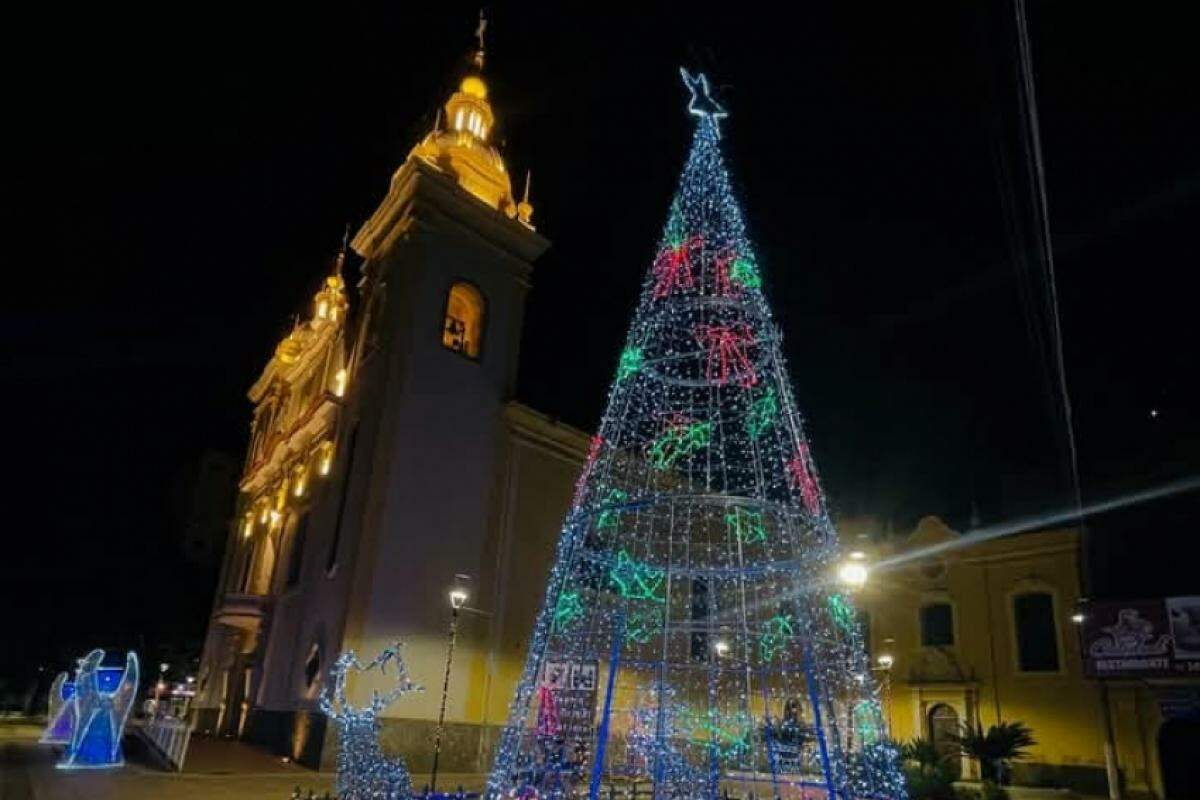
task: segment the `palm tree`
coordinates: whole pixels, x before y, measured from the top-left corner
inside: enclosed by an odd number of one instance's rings
[[[915,763],[919,767],[925,770],[940,768],[945,762],[945,756],[937,748],[931,740],[921,737],[917,737],[901,744],[900,751],[902,760]]]
[[[945,756],[930,739],[918,737],[900,744],[900,754],[906,764],[905,775],[910,800],[955,800],[956,794],[953,785],[953,777]]]
[[[1026,757],[1027,749],[1036,744],[1031,729],[1020,721],[1012,722],[1001,721],[984,732],[977,721],[974,729],[964,725],[957,741],[964,754],[979,761],[983,780],[1007,784],[1011,762]]]

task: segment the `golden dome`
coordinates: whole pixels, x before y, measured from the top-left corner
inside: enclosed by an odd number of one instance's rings
[[[413,148],[411,153],[451,174],[460,186],[482,201],[513,219],[517,215],[517,203],[513,195],[510,178],[502,157],[489,140],[495,120],[493,111],[487,99],[487,87],[481,77],[473,73],[462,80],[458,91],[451,96],[444,107],[445,129],[434,130]]]
[[[483,80],[479,77],[474,75],[470,75],[463,80],[460,86],[460,91],[465,94],[475,97],[481,100],[486,100],[487,96],[487,87]]]

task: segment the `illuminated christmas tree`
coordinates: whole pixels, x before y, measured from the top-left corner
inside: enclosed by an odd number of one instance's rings
[[[904,790],[894,748],[888,743],[856,611],[829,577],[840,551],[793,395],[756,259],[720,153],[719,122],[726,112],[711,98],[706,79],[684,73],[697,128],[658,252],[647,275],[608,401],[562,532],[544,603],[488,783],[489,797],[598,797],[634,782],[657,798],[776,797],[903,798]]]

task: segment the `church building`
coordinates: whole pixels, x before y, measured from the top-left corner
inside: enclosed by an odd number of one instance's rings
[[[439,768],[443,772],[483,772],[505,717],[561,524],[590,443],[587,434],[556,422],[513,399],[524,308],[536,260],[550,245],[534,228],[528,194],[517,200],[506,163],[491,141],[496,121],[489,98],[481,46],[431,132],[418,142],[393,176],[387,194],[349,244],[362,261],[360,278],[351,290],[344,251],[322,283],[305,318],[279,345],[248,395],[255,408],[239,494],[203,651],[196,703],[196,732],[253,742],[313,767],[335,755],[317,700],[337,654],[353,649],[365,663],[399,639],[412,678],[426,690],[407,696],[385,711],[384,746],[404,754],[414,772],[429,770],[447,663],[452,589],[468,593],[459,612]],[[365,697],[396,679],[376,672],[358,677],[352,691]]]

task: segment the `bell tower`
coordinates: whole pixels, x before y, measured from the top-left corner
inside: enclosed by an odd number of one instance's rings
[[[198,690],[197,729],[247,739],[314,767],[335,757],[318,700],[337,654],[350,649],[367,658],[402,639],[412,678],[427,688],[388,708],[382,720],[386,744],[404,754],[414,772],[429,771],[447,661],[451,588],[466,585],[470,596],[458,619],[440,763],[444,772],[483,772],[505,711],[533,610],[522,588],[540,581],[589,438],[513,400],[525,303],[535,261],[550,244],[534,230],[527,178],[519,200],[505,160],[493,143],[498,120],[485,76],[481,20],[478,44],[433,125],[393,174],[385,196],[348,245],[362,260],[357,282],[343,253],[313,301],[312,320],[295,326],[250,392],[256,407],[246,467],[205,647]],[[350,692],[386,691],[387,675],[353,676]]]
[[[287,660],[298,665],[314,647],[325,666],[347,648],[368,655],[402,638],[411,674],[427,688],[389,709],[385,727],[393,728],[415,771],[423,770],[439,712],[441,682],[447,659],[448,592],[461,575],[478,588],[494,568],[494,530],[505,465],[505,407],[513,398],[525,301],[535,261],[550,244],[534,230],[528,194],[515,198],[507,164],[492,142],[497,121],[482,68],[484,59],[481,46],[427,135],[417,143],[392,177],[386,196],[352,239],[351,248],[362,260],[352,353],[349,357],[343,434],[337,446],[340,496],[325,509],[318,525],[326,560],[325,578],[309,588],[288,642],[277,644]],[[485,728],[488,700],[489,621],[482,614],[459,625],[446,721],[461,728],[442,749],[442,769],[473,767],[486,756]],[[366,692],[374,677],[366,677],[359,689]],[[325,761],[335,748],[325,746]]]

